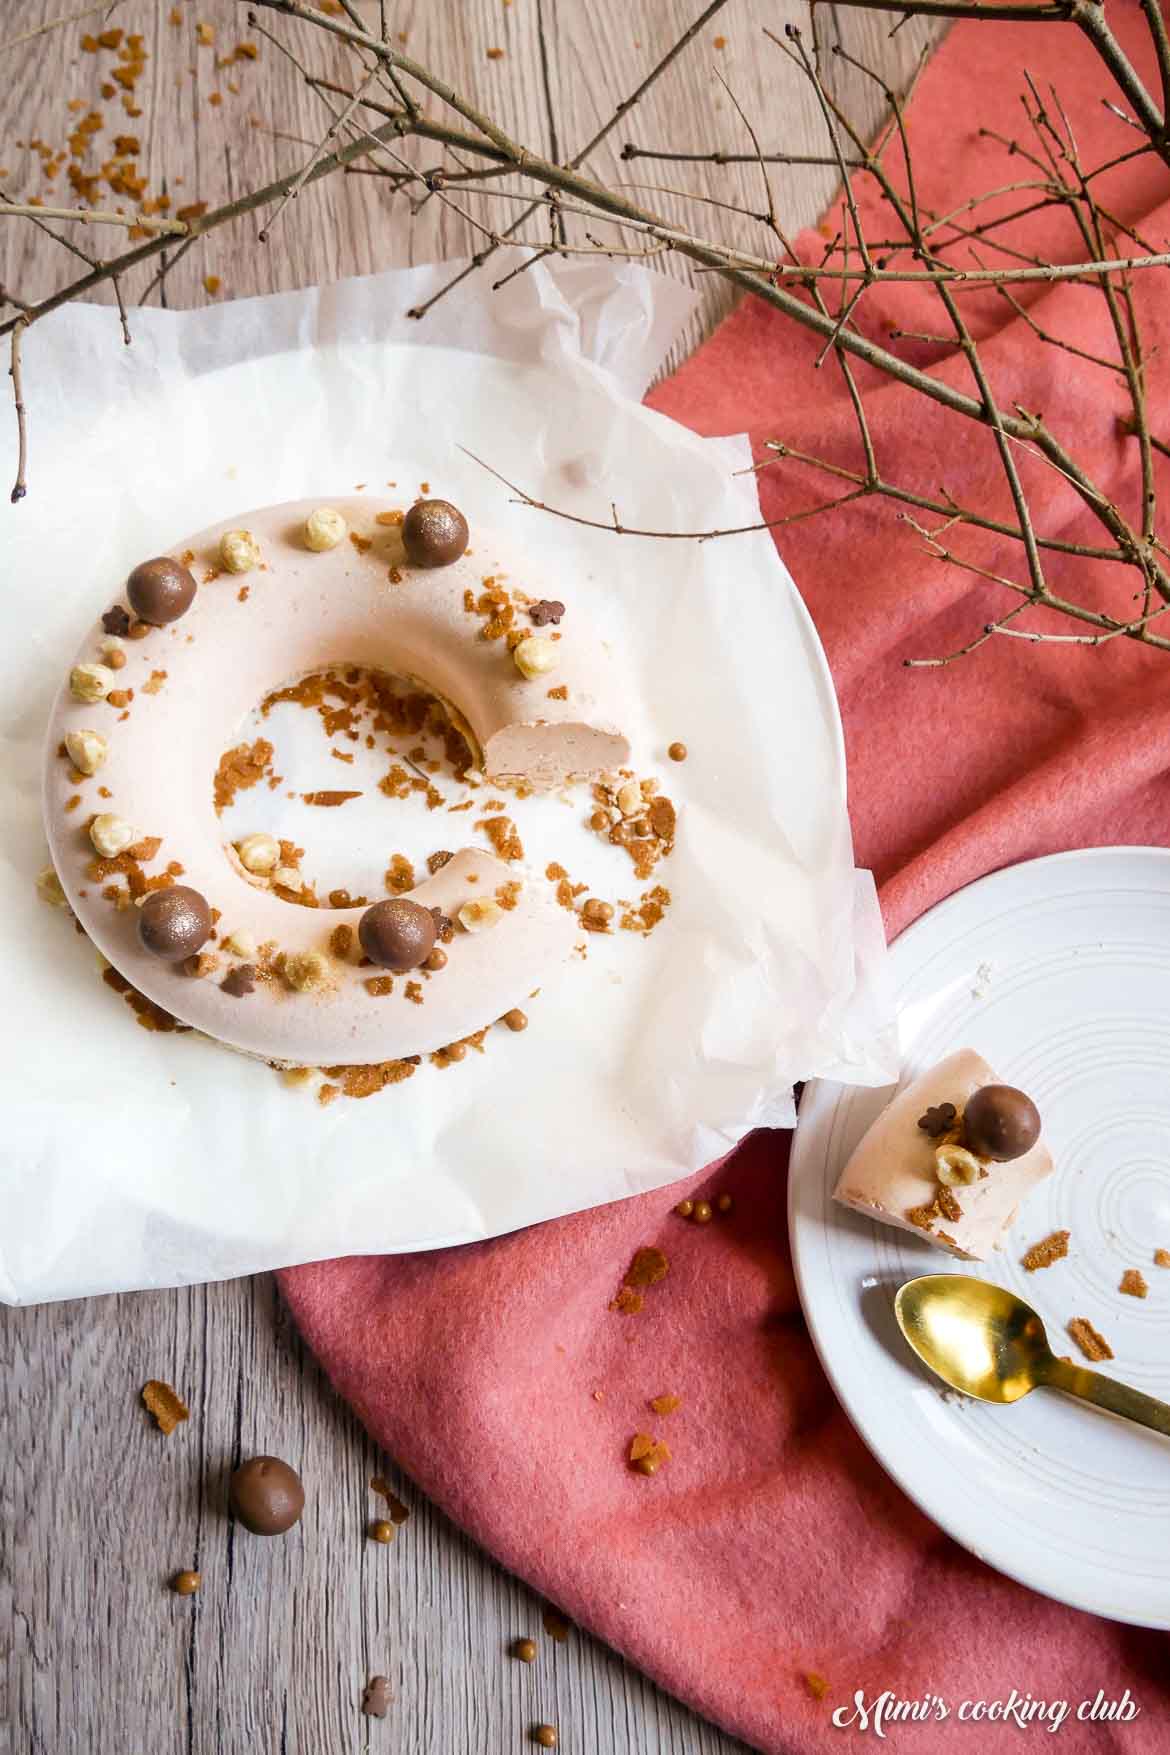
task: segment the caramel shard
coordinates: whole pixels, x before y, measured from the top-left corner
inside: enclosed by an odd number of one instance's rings
[[[635,1434],[631,1442],[628,1454],[629,1465],[638,1472],[648,1475],[656,1473],[661,1464],[670,1459],[670,1451],[664,1442],[644,1433]]]
[[[1159,1248],[1154,1251],[1154,1264],[1163,1268],[1170,1268],[1170,1250],[1163,1248]]]
[[[358,790],[338,790],[324,789],[305,793],[301,796],[306,804],[323,807],[337,807],[363,794]]]
[[[544,1630],[549,1637],[558,1643],[566,1643],[570,1630],[570,1623],[557,1611],[549,1607],[544,1610],[542,1619]]]
[[[651,1410],[662,1416],[666,1416],[676,1411],[681,1404],[681,1397],[674,1394],[663,1394],[651,1398],[648,1404]]]
[[[642,1247],[637,1250],[624,1277],[624,1285],[631,1287],[654,1285],[666,1277],[669,1267],[668,1260],[662,1251],[656,1247]]]
[[[1076,1317],[1067,1323],[1067,1331],[1084,1356],[1092,1362],[1114,1359],[1114,1354],[1110,1346],[1085,1317]]]
[[[963,1211],[953,1192],[948,1186],[942,1185],[935,1197],[935,1205],[940,1216],[953,1223],[957,1223],[963,1217]]]
[[[1125,1294],[1144,1299],[1148,1294],[1148,1285],[1140,1270],[1133,1268],[1124,1271],[1118,1289]]]
[[[1022,1266],[1030,1273],[1049,1266],[1068,1255],[1068,1246],[1070,1235],[1069,1230],[1058,1230],[1031,1246],[1022,1259]]]
[[[376,1476],[371,1479],[370,1488],[385,1500],[389,1509],[390,1520],[397,1525],[403,1524],[410,1516],[409,1509],[394,1492],[384,1477]]]
[[[189,1410],[172,1386],[159,1380],[149,1380],[141,1390],[141,1399],[164,1436],[169,1436],[178,1424],[189,1419]]]
[[[637,1314],[642,1310],[644,1303],[643,1295],[628,1286],[622,1286],[609,1306],[609,1310],[623,1314]]]

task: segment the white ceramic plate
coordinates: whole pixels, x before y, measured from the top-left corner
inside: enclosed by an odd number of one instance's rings
[[[966,1044],[983,1054],[1005,1080],[1029,1091],[1039,1105],[1058,1170],[1028,1199],[998,1260],[967,1264],[831,1203],[838,1170],[889,1094],[816,1082],[805,1088],[792,1158],[788,1212],[802,1303],[822,1362],[850,1418],[884,1467],[929,1516],[978,1557],[1024,1584],[1074,1606],[1137,1625],[1170,1629],[1170,1446],[1165,1439],[1044,1390],[1003,1409],[945,1391],[914,1359],[893,1321],[893,1296],[902,1281],[926,1272],[959,1270],[995,1280],[1026,1297],[1043,1315],[1055,1351],[1079,1356],[1063,1329],[1070,1317],[1086,1315],[1114,1348],[1108,1372],[1161,1399],[1170,1399],[1170,1271],[1153,1265],[1153,1250],[1170,1244],[1170,853],[1162,849],[1110,848],[1057,855],[1008,868],[965,888],[919,920],[891,948],[906,1076]],[[1019,1264],[1026,1247],[1059,1227],[1071,1231],[1069,1258],[1030,1275]],[[1151,1288],[1145,1301],[1118,1292],[1121,1274],[1139,1267]]]

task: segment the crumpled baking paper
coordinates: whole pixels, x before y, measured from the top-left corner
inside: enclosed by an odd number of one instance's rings
[[[753,1127],[793,1122],[792,1083],[816,1074],[876,1085],[897,1077],[890,1011],[881,983],[885,944],[870,877],[853,871],[837,703],[815,633],[767,532],[701,543],[612,535],[518,505],[460,446],[557,508],[658,530],[750,525],[759,514],[744,441],[698,439],[638,401],[692,306],[688,291],[632,266],[585,260],[537,266],[494,295],[473,279],[419,324],[403,314],[451,274],[450,263],[189,312],[132,311],[129,349],[109,308],[70,306],[27,332],[23,360],[30,428],[30,494],[0,516],[5,615],[1,867],[5,950],[0,1165],[0,1299],[15,1303],[216,1279],[339,1254],[458,1244],[655,1187],[716,1159]],[[655,872],[674,900],[652,936],[583,934],[587,949],[531,1001],[526,1034],[491,1029],[484,1051],[443,1072],[430,1065],[374,1098],[321,1104],[265,1067],[196,1035],[149,1034],[101,980],[93,947],[33,891],[45,854],[39,801],[43,730],[51,698],[85,628],[138,560],[225,516],[286,499],[364,491],[384,505],[408,504],[424,481],[521,546],[544,593],[587,600],[631,676],[630,724],[639,774],[657,773],[680,811],[677,849]],[[287,828],[331,885],[394,849],[420,855],[419,828],[388,803],[370,851],[371,818],[298,807],[281,792],[249,826]],[[584,828],[591,802],[583,788],[572,799],[509,802],[534,867],[553,857],[609,898],[639,898],[631,863]],[[288,747],[292,788],[346,783],[322,772],[319,750]],[[469,812],[426,827],[430,846],[481,842]],[[0,473],[15,469],[15,430],[1,421]],[[664,758],[676,738],[692,752],[681,766]]]

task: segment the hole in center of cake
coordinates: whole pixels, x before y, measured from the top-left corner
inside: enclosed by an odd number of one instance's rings
[[[470,840],[470,819],[487,796],[468,741],[445,704],[416,681],[350,664],[315,671],[275,688],[248,714],[219,758],[211,784],[225,848],[232,847],[246,872],[292,906],[348,907],[402,893],[424,879],[442,854]]]

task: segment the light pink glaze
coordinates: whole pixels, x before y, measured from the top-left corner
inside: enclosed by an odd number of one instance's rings
[[[43,809],[52,859],[71,906],[89,937],[131,984],[183,1021],[239,1049],[291,1064],[374,1063],[439,1048],[486,1025],[526,999],[571,952],[577,924],[542,879],[526,878],[518,902],[497,925],[474,935],[458,928],[442,972],[395,978],[393,994],[372,998],[363,981],[384,972],[330,959],[327,989],[300,994],[266,983],[240,1000],[223,993],[218,982],[241,957],[222,957],[216,974],[195,979],[142,950],[136,934],[136,908],[116,910],[85,871],[94,855],[85,825],[99,812],[112,812],[162,843],[149,875],[179,860],[184,884],[199,890],[220,913],[219,940],[240,929],[289,953],[326,949],[337,924],[356,926],[364,909],[306,909],[244,879],[214,811],[212,782],[216,765],[244,717],[272,689],[310,671],[346,662],[417,678],[459,709],[485,756],[490,778],[524,777],[546,786],[624,763],[630,751],[607,702],[610,665],[582,604],[569,602],[562,625],[538,630],[544,638],[558,633],[556,670],[530,682],[519,673],[503,640],[481,640],[482,617],[465,610],[465,591],[480,595],[487,575],[536,599],[554,591],[507,564],[494,538],[472,527],[469,553],[447,568],[418,569],[405,562],[398,528],[375,524],[375,500],[329,500],[371,546],[363,554],[348,540],[326,553],[312,553],[303,543],[304,518],[322,501],[291,503],[229,519],[169,551],[178,559],[191,550],[196,579],[218,563],[219,538],[226,529],[249,529],[261,544],[264,567],[200,585],[194,605],[181,620],[125,645],[126,659],[113,687],[135,690],[128,719],[106,701],[86,705],[72,699],[66,675],[48,724]],[[486,897],[523,874],[479,849],[465,849],[411,895],[454,916],[464,901]],[[68,732],[97,730],[109,741],[109,756],[97,774],[77,782],[58,750]],[[101,620],[90,629],[74,662],[100,662]],[[103,593],[102,610],[126,600],[119,580]],[[423,984],[422,1005],[405,996],[408,978]],[[167,672],[158,693],[144,692],[152,671]],[[550,699],[548,690],[564,686],[568,699]]]
[[[867,1131],[841,1173],[833,1196],[837,1201],[880,1222],[911,1231],[955,1255],[983,1261],[998,1247],[1015,1219],[1019,1207],[1032,1188],[1050,1174],[1054,1165],[1042,1138],[1025,1155],[1006,1163],[987,1162],[988,1176],[953,1190],[963,1214],[955,1222],[940,1217],[929,1234],[906,1218],[908,1210],[931,1203],[938,1188],[934,1159],[935,1143],[916,1123],[928,1108],[950,1101],[960,1111],[976,1088],[1001,1082],[986,1062],[971,1049],[954,1052],[899,1093]],[[936,1234],[941,1229],[954,1241],[950,1244]]]

